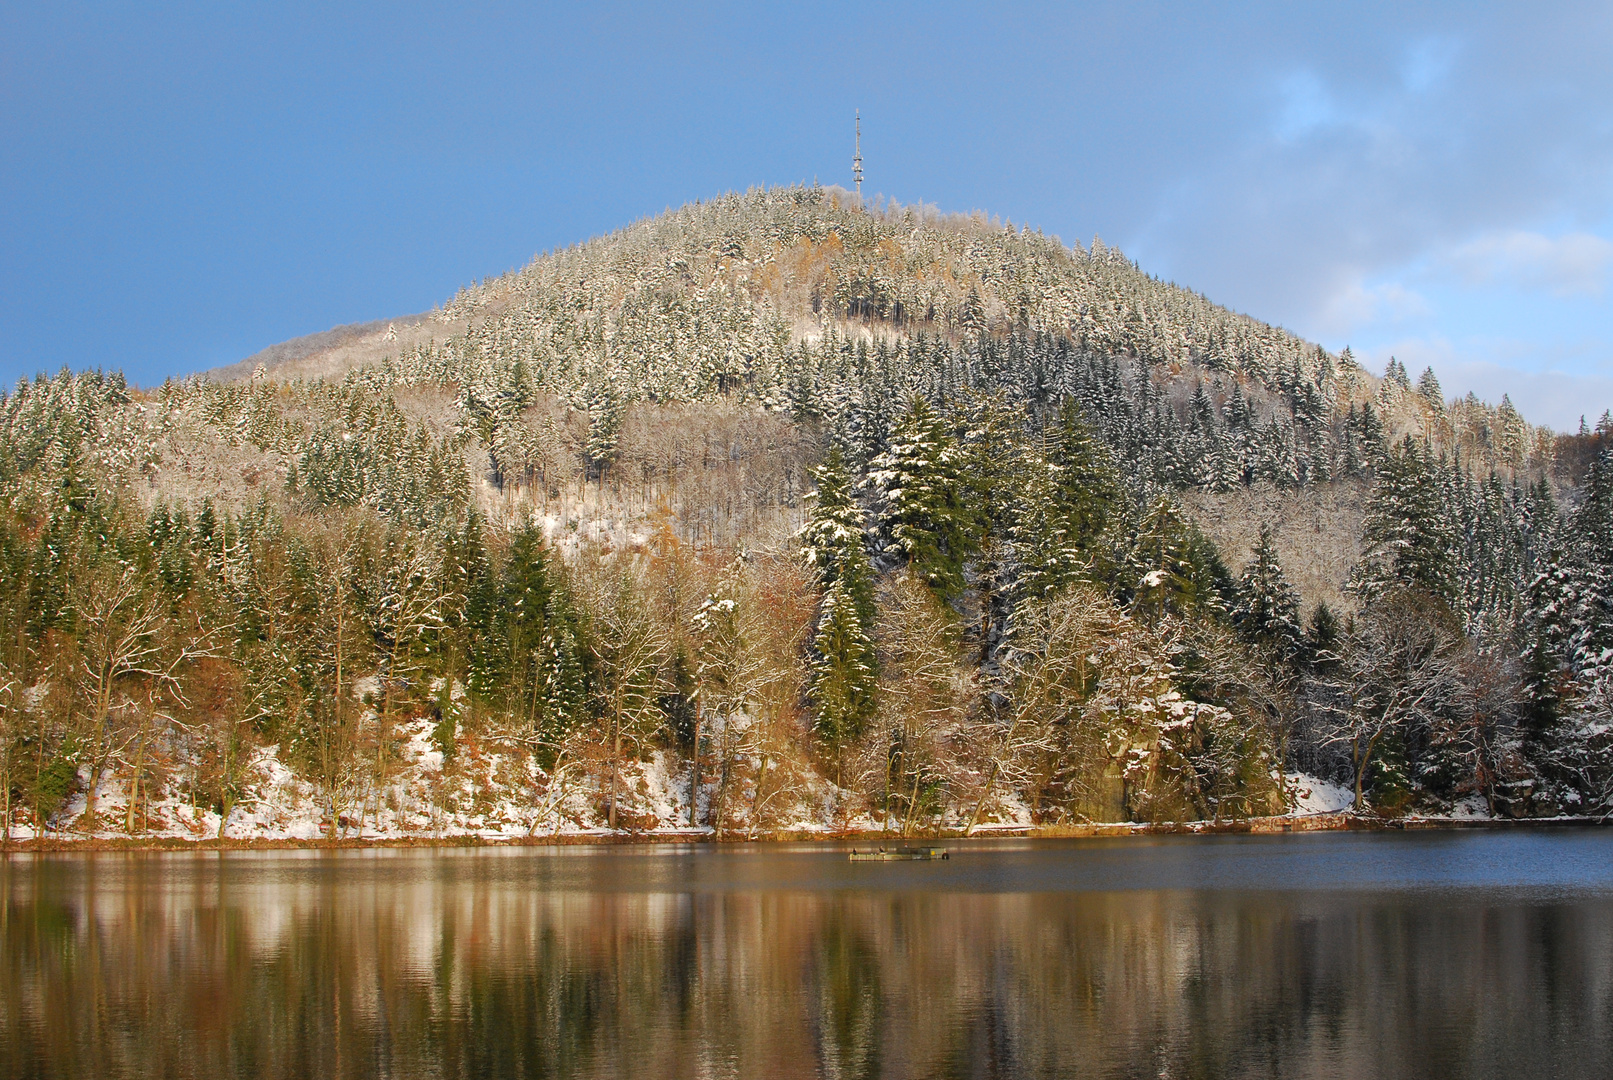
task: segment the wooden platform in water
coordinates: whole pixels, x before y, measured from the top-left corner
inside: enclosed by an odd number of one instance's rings
[[[930,847],[887,850],[882,848],[874,851],[852,851],[849,856],[850,861],[855,862],[924,861],[950,859],[946,849]]]

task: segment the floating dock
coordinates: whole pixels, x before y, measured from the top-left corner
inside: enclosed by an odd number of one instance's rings
[[[874,851],[858,851],[854,849],[849,856],[850,861],[856,862],[924,861],[945,860],[950,858],[946,849],[934,847],[887,849],[882,848]]]

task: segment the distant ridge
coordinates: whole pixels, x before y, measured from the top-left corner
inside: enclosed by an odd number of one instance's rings
[[[211,369],[201,373],[207,378],[221,382],[231,382],[249,378],[253,370],[261,364],[267,370],[273,370],[346,346],[356,345],[370,338],[383,338],[390,327],[401,333],[422,326],[430,317],[429,312],[396,318],[341,325],[327,330],[290,339],[270,346],[236,363]]]

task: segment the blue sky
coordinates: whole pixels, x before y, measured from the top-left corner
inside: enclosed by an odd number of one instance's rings
[[[852,111],[862,109],[868,190],[953,211],[979,209],[1074,240],[1102,235],[1154,273],[1337,349],[1347,344],[1377,368],[1394,352],[1415,372],[1431,363],[1448,393],[1510,394],[1529,418],[1564,428],[1613,404],[1613,6],[1601,4],[1089,4],[988,9],[980,5],[474,5],[0,5],[0,381],[67,365],[121,367],[139,384],[236,360],[276,341],[346,323],[427,310],[466,283],[685,201],[762,183],[849,182]]]

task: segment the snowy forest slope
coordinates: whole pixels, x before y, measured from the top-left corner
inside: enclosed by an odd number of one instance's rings
[[[1540,814],[1613,808],[1613,421],[1567,436],[1529,426],[1507,402],[1447,401],[1430,371],[1415,380],[1395,361],[1382,374],[1150,276],[1096,240],[1089,249],[981,218],[859,202],[841,190],[756,190],[672,211],[466,290],[428,317],[351,327],[268,351],[250,363],[142,393],[99,371],[25,381],[0,401],[0,563],[12,588],[0,595],[0,770],[7,828],[107,830],[112,806],[123,830],[212,828],[264,835],[700,828],[726,835],[856,827],[911,831],[1018,823],[1247,817],[1296,806],[1296,772],[1348,789],[1361,811]]]

